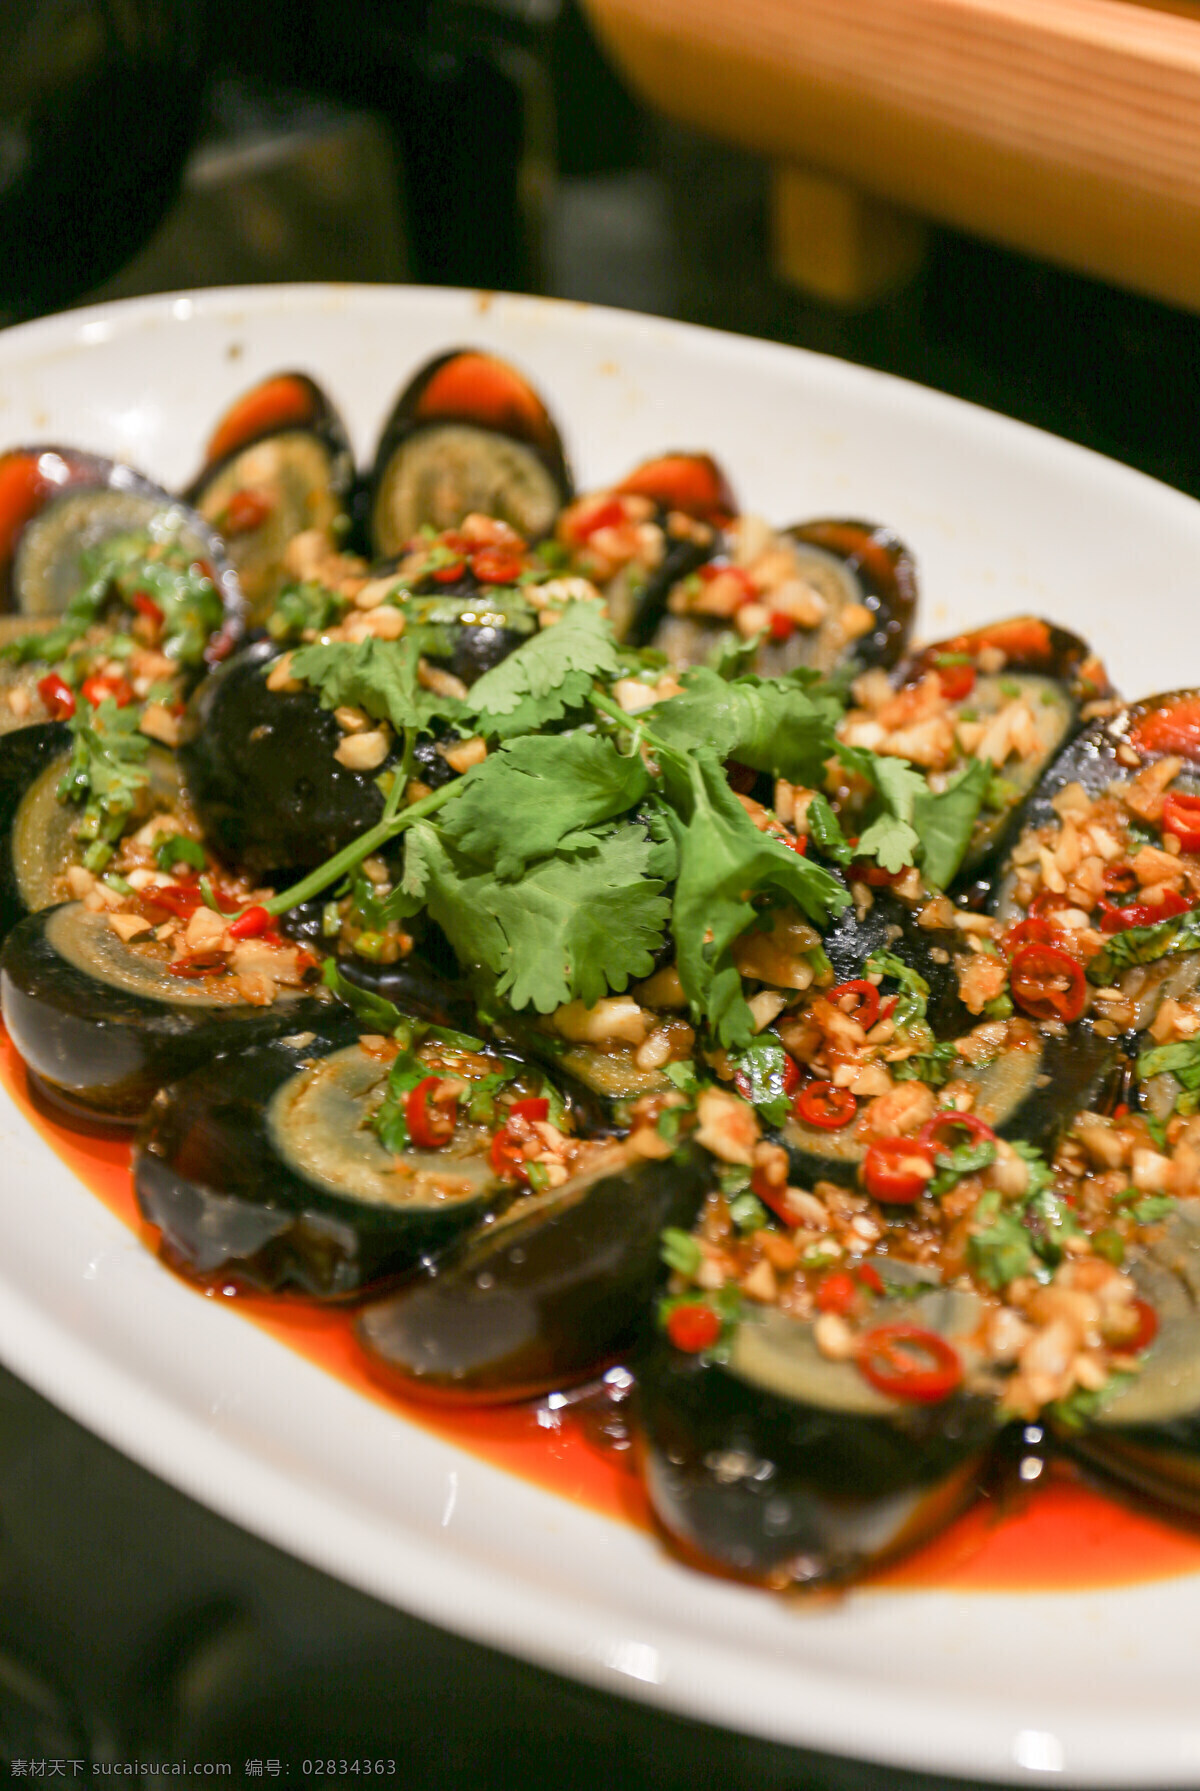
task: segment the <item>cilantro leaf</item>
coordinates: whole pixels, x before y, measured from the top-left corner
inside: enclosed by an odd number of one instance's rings
[[[1077,1387],[1066,1398],[1053,1402],[1049,1410],[1057,1422],[1069,1431],[1080,1432],[1088,1426],[1109,1400],[1129,1386],[1135,1377],[1127,1372],[1110,1373],[1103,1386],[1096,1390]]]
[[[501,878],[519,877],[526,863],[554,852],[571,833],[607,821],[633,807],[650,789],[650,778],[639,755],[623,756],[609,740],[594,734],[576,732],[560,735],[528,736],[509,741],[468,773],[460,796],[442,823],[442,833],[471,858],[492,864]]]
[[[972,760],[940,795],[930,791],[925,776],[903,759],[839,745],[838,752],[846,765],[872,781],[883,803],[883,810],[860,835],[856,854],[875,857],[885,870],[894,873],[912,864],[922,863],[927,881],[941,888],[951,881],[963,860],[991,773],[990,761]]]
[[[1156,961],[1164,956],[1200,949],[1200,909],[1193,908],[1184,914],[1145,926],[1131,927],[1109,938],[1103,949],[1090,960],[1087,969],[1088,979],[1099,986],[1111,983],[1120,971],[1132,966]]]
[[[385,1035],[392,1035],[397,1028],[404,1025],[404,1017],[396,1006],[385,998],[352,982],[341,973],[334,957],[326,957],[322,973],[325,986],[349,1007],[360,1021]]]
[[[1050,1185],[1047,1171],[1047,1185],[1035,1187],[1025,1200],[1025,1220],[1033,1236],[1034,1246],[1041,1259],[1056,1265],[1062,1258],[1066,1238],[1080,1234],[1080,1224],[1063,1197]]]
[[[989,760],[972,759],[939,795],[926,790],[914,798],[912,821],[920,837],[922,870],[928,883],[942,890],[949,885],[962,863],[970,842],[972,831],[991,778],[991,765]]]
[[[352,601],[316,581],[292,582],[283,586],[266,621],[267,631],[276,642],[300,641],[306,631],[319,632],[341,619]]]
[[[530,865],[520,883],[505,883],[489,871],[482,871],[455,852],[429,823],[418,823],[409,837],[428,907],[464,965],[487,967],[497,978],[497,991],[516,1011],[528,1007],[547,1013],[577,997],[590,1007],[611,990],[623,990],[631,979],[648,976],[671,910],[660,881],[647,875],[653,845],[638,826],[625,825],[575,834],[575,847]]]
[[[456,698],[439,696],[421,687],[418,680],[418,644],[411,636],[389,641],[372,636],[360,642],[339,641],[302,647],[292,654],[291,675],[318,690],[322,707],[330,709],[345,705],[360,707],[375,720],[387,720],[399,734],[408,729],[429,729],[434,717],[456,722],[468,712],[465,705]]]
[[[784,1092],[788,1068],[788,1059],[780,1040],[773,1035],[759,1035],[732,1061],[738,1093],[749,1100],[770,1125],[781,1126],[791,1110],[791,1100]]]
[[[1148,1195],[1141,1198],[1131,1205],[1129,1209],[1138,1224],[1150,1224],[1163,1220],[1176,1210],[1177,1202],[1174,1197],[1159,1195]]]
[[[169,874],[176,863],[182,863],[201,871],[206,869],[207,861],[204,849],[199,840],[177,833],[158,836],[154,852],[155,862],[159,870]]]
[[[968,1240],[968,1253],[974,1272],[987,1286],[1000,1290],[1018,1277],[1029,1273],[1034,1261],[1032,1241],[1018,1213],[1002,1205],[1002,1198],[998,1191],[992,1190],[984,1194],[975,1207],[974,1226]]]
[[[940,1087],[950,1080],[961,1061],[955,1043],[951,1041],[940,1041],[934,1043],[930,1049],[894,1063],[890,1067],[896,1081],[919,1080],[932,1087]]]
[[[851,861],[855,853],[848,843],[836,816],[827,798],[818,791],[809,800],[804,824],[815,845],[823,855],[843,865]]]
[[[92,871],[101,870],[112,856],[113,846],[149,784],[149,739],[139,731],[140,710],[132,705],[121,709],[110,695],[97,708],[81,700],[69,724],[73,735],[72,755],[56,791],[60,800],[84,803],[84,813],[76,831],[79,839],[91,842],[83,863]]]
[[[975,1143],[968,1142],[949,1151],[938,1152],[935,1157],[937,1173],[928,1187],[929,1194],[936,1197],[949,1191],[964,1177],[989,1166],[996,1158],[996,1146],[989,1138]]]
[[[703,1254],[700,1242],[689,1233],[675,1227],[667,1227],[660,1234],[660,1256],[665,1265],[679,1273],[692,1278],[697,1272],[703,1260]]]
[[[696,1017],[709,1019],[724,1046],[747,1046],[754,1035],[753,1021],[731,954],[732,943],[760,917],[748,898],[749,891],[768,892],[797,908],[820,924],[849,904],[849,894],[830,872],[795,853],[769,835],[759,832],[729,787],[717,755],[706,747],[685,758],[664,755],[663,770],[672,802],[684,820],[679,837],[679,865],[672,920],[680,979]]]
[[[1189,1091],[1200,1089],[1200,1038],[1155,1047],[1141,1053],[1137,1060],[1136,1071],[1139,1081],[1145,1081],[1160,1073],[1169,1073],[1175,1076],[1182,1086]]]
[[[865,969],[867,975],[876,975],[896,981],[900,986],[901,992],[892,1016],[897,1029],[906,1029],[925,1021],[930,986],[924,977],[892,952],[880,950],[871,954],[866,960]]]
[[[559,622],[538,632],[485,674],[473,685],[470,700],[481,733],[507,738],[533,731],[586,701],[593,679],[616,674],[619,670],[619,655],[609,622],[598,604],[574,601],[567,605]]]
[[[675,882],[678,872],[679,856],[678,843],[682,828],[679,817],[656,793],[646,801],[639,814],[651,842],[651,853],[648,862],[648,874],[668,884]]]
[[[646,717],[655,737],[682,753],[707,745],[723,760],[731,757],[752,768],[808,785],[821,781],[824,764],[837,747],[833,730],[838,714],[836,707],[786,679],[766,680],[750,676],[729,682],[711,668],[697,667],[683,674],[684,693],[660,704]]]
[[[871,754],[872,764],[871,775],[890,812],[900,820],[911,823],[914,819],[917,800],[929,793],[924,775],[917,771],[905,760],[892,756]]]
[[[866,828],[858,839],[857,855],[861,857],[874,857],[884,870],[894,874],[914,863],[921,838],[911,824],[891,814],[883,814]]]

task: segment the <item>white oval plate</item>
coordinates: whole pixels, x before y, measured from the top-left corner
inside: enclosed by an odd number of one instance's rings
[[[1200,1578],[1083,1594],[860,1593],[813,1612],[687,1571],[666,1558],[649,1536],[576,1507],[468,1456],[333,1380],[228,1310],[184,1290],[79,1183],[5,1099],[0,1107],[0,1356],[50,1399],[161,1476],[247,1528],[364,1590],[452,1629],[615,1691],[785,1742],[946,1773],[1075,1784],[1200,1786]],[[780,523],[830,513],[886,520],[914,547],[923,574],[923,634],[1033,608],[1090,636],[1129,696],[1200,680],[1194,594],[1200,558],[1200,505],[1119,466],[1014,423],[890,378],[797,351],[595,308],[466,293],[341,287],[271,287],[139,300],[45,320],[0,334],[0,443],[55,440],[125,457],[171,486],[188,478],[219,409],[259,375],[295,365],[326,384],[365,460],[398,388],[431,352],[474,343],[507,355],[532,374],[561,424],[581,484],[617,476],[649,452],[675,447],[714,449],[745,504]]]

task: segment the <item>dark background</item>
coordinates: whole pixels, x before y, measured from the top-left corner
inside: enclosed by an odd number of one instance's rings
[[[1197,319],[952,232],[934,230],[921,271],[891,298],[855,315],[806,300],[771,276],[766,232],[767,169],[755,159],[646,115],[603,60],[571,0],[370,0],[234,6],[230,0],[0,0],[0,323],[99,299],[200,285],[295,279],[399,280],[532,291],[623,306],[815,348],[913,378],[1053,430],[1200,496],[1196,419]],[[0,1762],[230,1760],[233,1783],[302,1778],[306,1758],[390,1757],[415,1791],[643,1787],[648,1791],[911,1791],[968,1787],[785,1750],[645,1710],[507,1660],[378,1605],[256,1541],[157,1482],[0,1372]]]

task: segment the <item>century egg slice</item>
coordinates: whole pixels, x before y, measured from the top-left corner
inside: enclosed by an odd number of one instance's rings
[[[298,989],[283,989],[269,1006],[250,1005],[239,998],[235,979],[215,976],[181,977],[171,973],[165,951],[122,940],[105,915],[72,901],[29,914],[10,931],[0,958],[0,1003],[10,1038],[34,1079],[57,1107],[80,1119],[132,1124],[141,1118],[159,1088],[224,1052],[236,1052],[276,1035],[310,1028],[328,1013],[327,1003]]]
[[[961,1377],[980,1318],[980,1302],[972,1292],[935,1288],[923,1292],[915,1281],[895,1301],[881,1300],[871,1323],[930,1334],[956,1368],[937,1397],[903,1398],[876,1389],[852,1360],[830,1360],[816,1345],[812,1324],[769,1307],[750,1311],[719,1352],[689,1352],[660,1336],[637,1368],[642,1470],[654,1513],[671,1539],[701,1565],[774,1587],[844,1580],[912,1546],[945,1525],[974,1495],[977,1477],[998,1426],[994,1399],[970,1390]],[[904,1265],[880,1264],[889,1276],[905,1274]]]
[[[431,1399],[488,1402],[515,1400],[585,1379],[636,1340],[648,1317],[651,1298],[663,1275],[658,1243],[664,1226],[690,1226],[711,1173],[698,1149],[686,1147],[665,1160],[641,1157],[627,1141],[603,1146],[585,1172],[552,1191],[523,1201],[468,1243],[462,1253],[362,1313],[357,1332],[375,1372],[407,1391]]]
[[[302,532],[317,531],[333,543],[346,522],[354,481],[353,458],[345,426],[329,398],[309,376],[294,371],[270,376],[240,396],[221,418],[208,444],[204,466],[188,488],[188,499],[220,533],[241,579],[254,619],[262,620],[286,577],[284,557],[289,542]]]
[[[487,1126],[461,1118],[442,1148],[389,1150],[369,1120],[386,1087],[390,1064],[377,1039],[360,1045],[360,1025],[350,1017],[330,1018],[328,1011],[318,1030],[294,1033],[202,1067],[159,1095],[139,1137],[133,1177],[141,1211],[162,1233],[164,1253],[174,1266],[196,1277],[229,1276],[264,1290],[295,1289],[321,1299],[347,1296],[413,1268],[509,1202],[513,1189],[492,1167]]]
[[[96,455],[61,446],[39,445],[12,449],[0,457],[0,607],[34,618],[61,614],[86,580],[89,563],[118,538],[146,534],[152,546],[171,543],[184,559],[201,566],[217,588],[224,614],[223,636],[229,641],[241,630],[244,608],[243,590],[216,534],[203,517],[131,468]]]
[[[674,664],[702,664],[724,633],[758,641],[753,668],[762,676],[777,677],[805,667],[826,675],[845,665],[892,667],[904,653],[910,635],[917,596],[916,568],[910,551],[889,528],[858,520],[816,519],[774,532],[756,518],[739,517],[729,526],[726,558],[710,561],[673,589],[652,642]]]
[[[518,370],[484,351],[463,348],[440,355],[420,369],[400,395],[382,431],[371,480],[370,531],[373,553],[382,560],[400,553],[422,528],[453,529],[474,512],[501,519],[529,542],[549,534],[559,509],[571,498],[572,482],[558,431],[541,397]]]

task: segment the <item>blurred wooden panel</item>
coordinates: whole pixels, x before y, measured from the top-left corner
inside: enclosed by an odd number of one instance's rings
[[[1161,299],[1200,310],[1200,5],[1172,0],[1169,9],[1132,0],[738,0],[584,0],[597,32],[626,75],[651,104],[677,119],[783,162],[822,171],[898,205]]]

